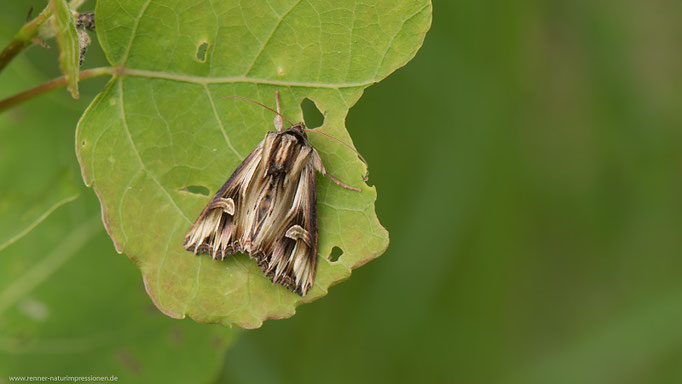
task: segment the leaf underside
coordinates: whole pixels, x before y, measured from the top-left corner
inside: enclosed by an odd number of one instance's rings
[[[431,22],[430,1],[358,1],[334,2],[294,0],[261,2],[168,0],[160,1],[102,0],[97,2],[98,36],[109,61],[120,70],[84,114],[77,130],[77,152],[85,182],[94,188],[100,199],[106,227],[118,251],[127,254],[142,271],[148,293],[161,311],[173,317],[189,316],[197,321],[233,324],[248,328],[259,327],[264,319],[291,317],[297,305],[325,295],[330,285],[348,277],[353,269],[380,255],[388,245],[388,234],[378,221],[373,208],[377,191],[363,183],[364,167],[355,154],[339,144],[316,134],[309,135],[312,144],[319,150],[328,171],[350,185],[362,187],[362,193],[341,189],[322,176],[318,180],[319,267],[314,287],[304,298],[269,282],[253,259],[241,254],[218,261],[186,252],[182,246],[184,235],[210,197],[273,126],[273,114],[255,105],[220,96],[238,95],[273,105],[276,90],[281,94],[283,113],[292,120],[302,120],[300,104],[304,98],[312,99],[326,118],[321,129],[347,142],[352,142],[344,125],[347,110],[359,99],[364,89],[409,61],[416,53]],[[334,246],[343,249],[343,254],[335,263],[327,260]],[[192,193],[197,187],[207,188],[211,194]]]
[[[61,71],[65,75],[67,88],[74,99],[79,97],[78,87],[80,63],[80,44],[73,16],[66,0],[50,0],[50,5],[53,14],[56,40],[59,47],[59,63]]]

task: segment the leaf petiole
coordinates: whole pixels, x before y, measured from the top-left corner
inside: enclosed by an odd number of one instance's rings
[[[66,86],[66,76],[61,76],[61,77],[54,79],[30,89],[9,97],[0,101],[0,113],[20,103],[48,92],[52,90]],[[101,67],[79,72],[79,80],[83,80],[108,75],[113,75],[116,69],[112,67]]]

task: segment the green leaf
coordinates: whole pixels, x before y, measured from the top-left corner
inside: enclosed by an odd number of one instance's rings
[[[58,210],[23,239],[0,252],[0,371],[5,375],[28,375],[117,376],[120,382],[131,383],[170,382],[211,382],[220,370],[224,353],[234,337],[236,331],[217,327],[203,327],[188,321],[174,321],[158,313],[147,297],[134,266],[116,258],[101,224],[95,202],[84,204],[83,198]]]
[[[59,57],[59,62],[60,68],[66,79],[66,85],[73,98],[79,98],[78,86],[80,63],[80,44],[73,16],[66,0],[50,0],[50,5],[53,15],[54,24],[56,39],[60,50]]]
[[[195,256],[183,249],[183,237],[211,196],[187,192],[201,185],[213,194],[273,126],[273,115],[257,106],[220,96],[239,95],[273,105],[275,92],[281,92],[283,113],[293,120],[302,120],[300,103],[308,97],[326,116],[321,130],[351,143],[344,121],[350,107],[361,97],[363,90],[408,62],[420,47],[431,20],[431,1],[307,1],[295,0],[246,2],[173,0],[156,1],[102,0],[97,2],[98,38],[109,61],[118,67],[116,76],[90,106],[78,125],[77,150],[85,182],[94,188],[101,200],[104,222],[119,252],[127,254],[141,269],[148,292],[159,309],[170,316],[181,318],[187,315],[198,321],[257,327],[266,319],[293,316],[296,305],[325,296],[329,286],[350,276],[351,270],[379,256],[388,245],[388,234],[378,221],[374,211],[377,190],[363,183],[365,168],[354,153],[338,143],[318,135],[308,135],[322,157],[328,171],[348,184],[362,187],[362,193],[344,190],[322,177],[318,178],[319,265],[315,285],[305,299],[269,282],[254,261],[241,254],[215,262],[205,255]],[[328,260],[333,247],[340,247],[344,254],[336,261]]]
[[[78,181],[72,168],[73,155],[60,146],[73,140],[68,138],[70,130],[64,125],[74,124],[73,118],[64,118],[64,113],[52,103],[40,100],[40,106],[44,108],[38,113],[23,106],[9,112],[0,114],[0,181],[0,227],[0,251],[17,241],[59,207],[75,199],[79,193],[77,185]],[[23,58],[17,58],[17,65],[9,67],[3,79],[3,87],[0,98],[36,83],[40,77],[27,73],[30,66]]]

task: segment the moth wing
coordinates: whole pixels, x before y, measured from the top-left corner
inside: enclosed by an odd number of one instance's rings
[[[242,162],[208,203],[188,232],[184,240],[184,248],[197,254],[198,253],[209,253],[215,259],[219,252],[222,258],[239,250],[237,227],[235,218],[238,212],[241,203],[245,196],[248,187],[253,177],[262,167],[261,161],[264,143],[268,141],[268,135],[266,139],[259,144]]]
[[[259,264],[268,278],[275,283],[285,286],[301,295],[305,296],[314,283],[317,266],[318,237],[317,226],[316,193],[316,165],[311,161],[307,161],[298,172],[290,175],[298,174],[297,182],[292,190],[293,196],[285,201],[291,201],[290,209],[284,211],[278,231],[279,235],[273,237],[271,244],[263,244],[265,252],[261,253],[259,260]]]

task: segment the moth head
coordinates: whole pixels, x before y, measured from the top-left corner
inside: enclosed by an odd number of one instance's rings
[[[317,133],[323,136],[325,136],[342,144],[356,153],[361,161],[367,166],[369,165],[362,155],[353,147],[347,143],[333,136],[318,130],[308,129],[303,122],[295,124],[279,112],[279,92],[276,92],[277,110],[271,108],[257,101],[239,96],[221,96],[226,97],[244,100],[260,106],[276,114],[280,118],[287,121],[291,125],[286,131],[293,133],[307,141],[306,132],[310,132]],[[367,167],[367,171],[363,178],[366,182],[368,180],[369,170]]]
[[[298,142],[298,144],[306,146],[309,145],[307,136],[306,131],[308,131],[304,123],[298,123],[290,126],[286,129],[282,131],[283,137],[287,137],[286,136],[290,137]]]
[[[299,123],[292,125],[289,129],[290,131],[294,131],[300,134],[305,138],[306,136],[305,132],[307,129],[307,128],[303,122],[299,122]]]

